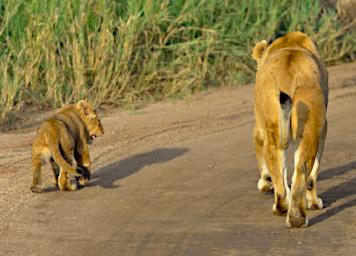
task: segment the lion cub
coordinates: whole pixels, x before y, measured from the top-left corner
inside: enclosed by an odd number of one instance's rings
[[[71,177],[75,177],[80,185],[84,186],[90,179],[90,161],[88,145],[92,142],[95,137],[102,135],[104,131],[99,118],[95,112],[91,104],[81,99],[77,104],[66,105],[59,110],[50,118],[44,121],[39,127],[36,136],[32,145],[32,156],[33,180],[31,188],[32,192],[43,192],[43,189],[39,186],[41,182],[41,174],[43,166],[49,160],[54,174],[56,185],[62,190],[67,190],[72,191],[77,189],[77,182],[71,182]],[[73,158],[76,160],[77,168],[73,164]]]

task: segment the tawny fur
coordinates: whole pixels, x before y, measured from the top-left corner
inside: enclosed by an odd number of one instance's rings
[[[307,225],[306,208],[319,209],[323,207],[321,199],[317,197],[316,186],[319,165],[323,150],[327,127],[326,116],[326,111],[328,100],[328,76],[327,71],[317,52],[316,45],[308,36],[300,32],[292,32],[276,40],[270,46],[264,41],[257,43],[254,48],[252,56],[257,62],[258,66],[255,88],[255,102],[254,106],[256,123],[254,133],[256,156],[261,174],[258,187],[262,192],[274,188],[275,201],[273,207],[273,213],[278,216],[287,213],[287,226],[298,227]],[[290,144],[294,144],[296,149],[295,156],[294,172],[290,189],[287,182],[286,150]],[[312,186],[307,186],[307,181]]]
[[[33,179],[31,189],[34,192],[41,192],[44,190],[40,187],[41,181],[41,174],[43,166],[46,162],[50,161],[54,176],[56,185],[62,190],[77,190],[77,183],[71,181],[71,177],[76,177],[80,185],[85,185],[88,181],[90,177],[90,168],[91,164],[89,154],[88,144],[96,137],[104,133],[99,117],[95,112],[91,104],[81,99],[77,104],[67,105],[63,107],[50,118],[44,121],[39,127],[35,138],[32,145],[32,165]],[[76,166],[72,165],[75,158]]]

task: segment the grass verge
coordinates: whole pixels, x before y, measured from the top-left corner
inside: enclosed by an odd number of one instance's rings
[[[217,86],[223,84],[242,84],[252,80],[256,66],[250,57],[251,48],[257,40],[273,38],[281,34],[295,30],[301,30],[309,34],[317,41],[322,58],[329,64],[355,59],[356,51],[356,34],[343,29],[334,12],[320,7],[318,1],[284,0],[274,1],[252,0],[177,0],[173,1],[135,0],[86,0],[82,1],[72,0],[63,1],[51,0],[0,0],[0,120],[11,121],[12,113],[22,110],[25,106],[30,105],[40,108],[50,108],[57,107],[64,103],[72,102],[85,98],[97,104],[111,104],[134,107],[143,102],[160,100],[169,97],[182,97],[210,86]]]

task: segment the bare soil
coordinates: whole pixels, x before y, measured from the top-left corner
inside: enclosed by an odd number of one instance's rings
[[[30,193],[31,172],[30,146],[35,135],[36,125],[0,134],[0,255],[276,255],[356,255],[356,63],[330,67],[330,100],[328,112],[329,127],[318,187],[325,206],[324,210],[308,211],[310,227],[302,229],[289,229],[285,227],[285,217],[272,216],[273,195],[260,193],[257,189],[258,174],[252,141],[253,118],[253,86],[227,87],[200,93],[186,100],[156,103],[140,110],[132,112],[116,110],[102,118],[106,134],[97,139],[90,149],[93,162],[93,177],[89,186],[74,192],[61,192],[54,189],[48,167],[44,176],[44,184],[49,187],[48,192],[40,194]],[[41,118],[33,113],[33,119]]]

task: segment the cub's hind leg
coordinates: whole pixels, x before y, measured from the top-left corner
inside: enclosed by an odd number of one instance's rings
[[[48,148],[40,145],[39,144],[36,139],[38,138],[36,138],[32,146],[32,180],[31,191],[39,193],[43,192],[43,188],[40,187],[41,183],[41,178],[43,170],[43,165],[47,162],[50,157],[50,152]]]
[[[256,156],[258,166],[260,173],[260,178],[257,185],[258,189],[262,192],[267,192],[273,190],[273,186],[269,170],[268,170],[266,162],[264,156],[264,141],[265,143],[263,130],[256,125],[254,131],[254,140]]]
[[[77,188],[77,184],[71,180],[72,177],[62,169],[60,169],[60,171],[58,179],[58,185],[61,191],[75,191]]]
[[[51,158],[50,161],[51,166],[54,176],[54,182],[56,187],[58,187],[58,180],[60,172],[60,168],[56,162],[55,162],[53,158]]]
[[[61,167],[60,166],[60,170],[58,178],[58,185],[61,191],[66,190],[73,191],[77,189],[77,185],[75,179],[73,183],[72,178],[73,178],[72,173],[65,169]],[[60,149],[62,155],[67,164],[74,168],[73,165],[73,159],[74,154],[73,147],[65,147],[61,146]]]
[[[43,190],[40,186],[41,182],[41,177],[43,168],[42,163],[43,162],[39,155],[32,157],[32,175],[33,179],[31,187],[31,191],[36,193],[40,193],[44,191]]]

